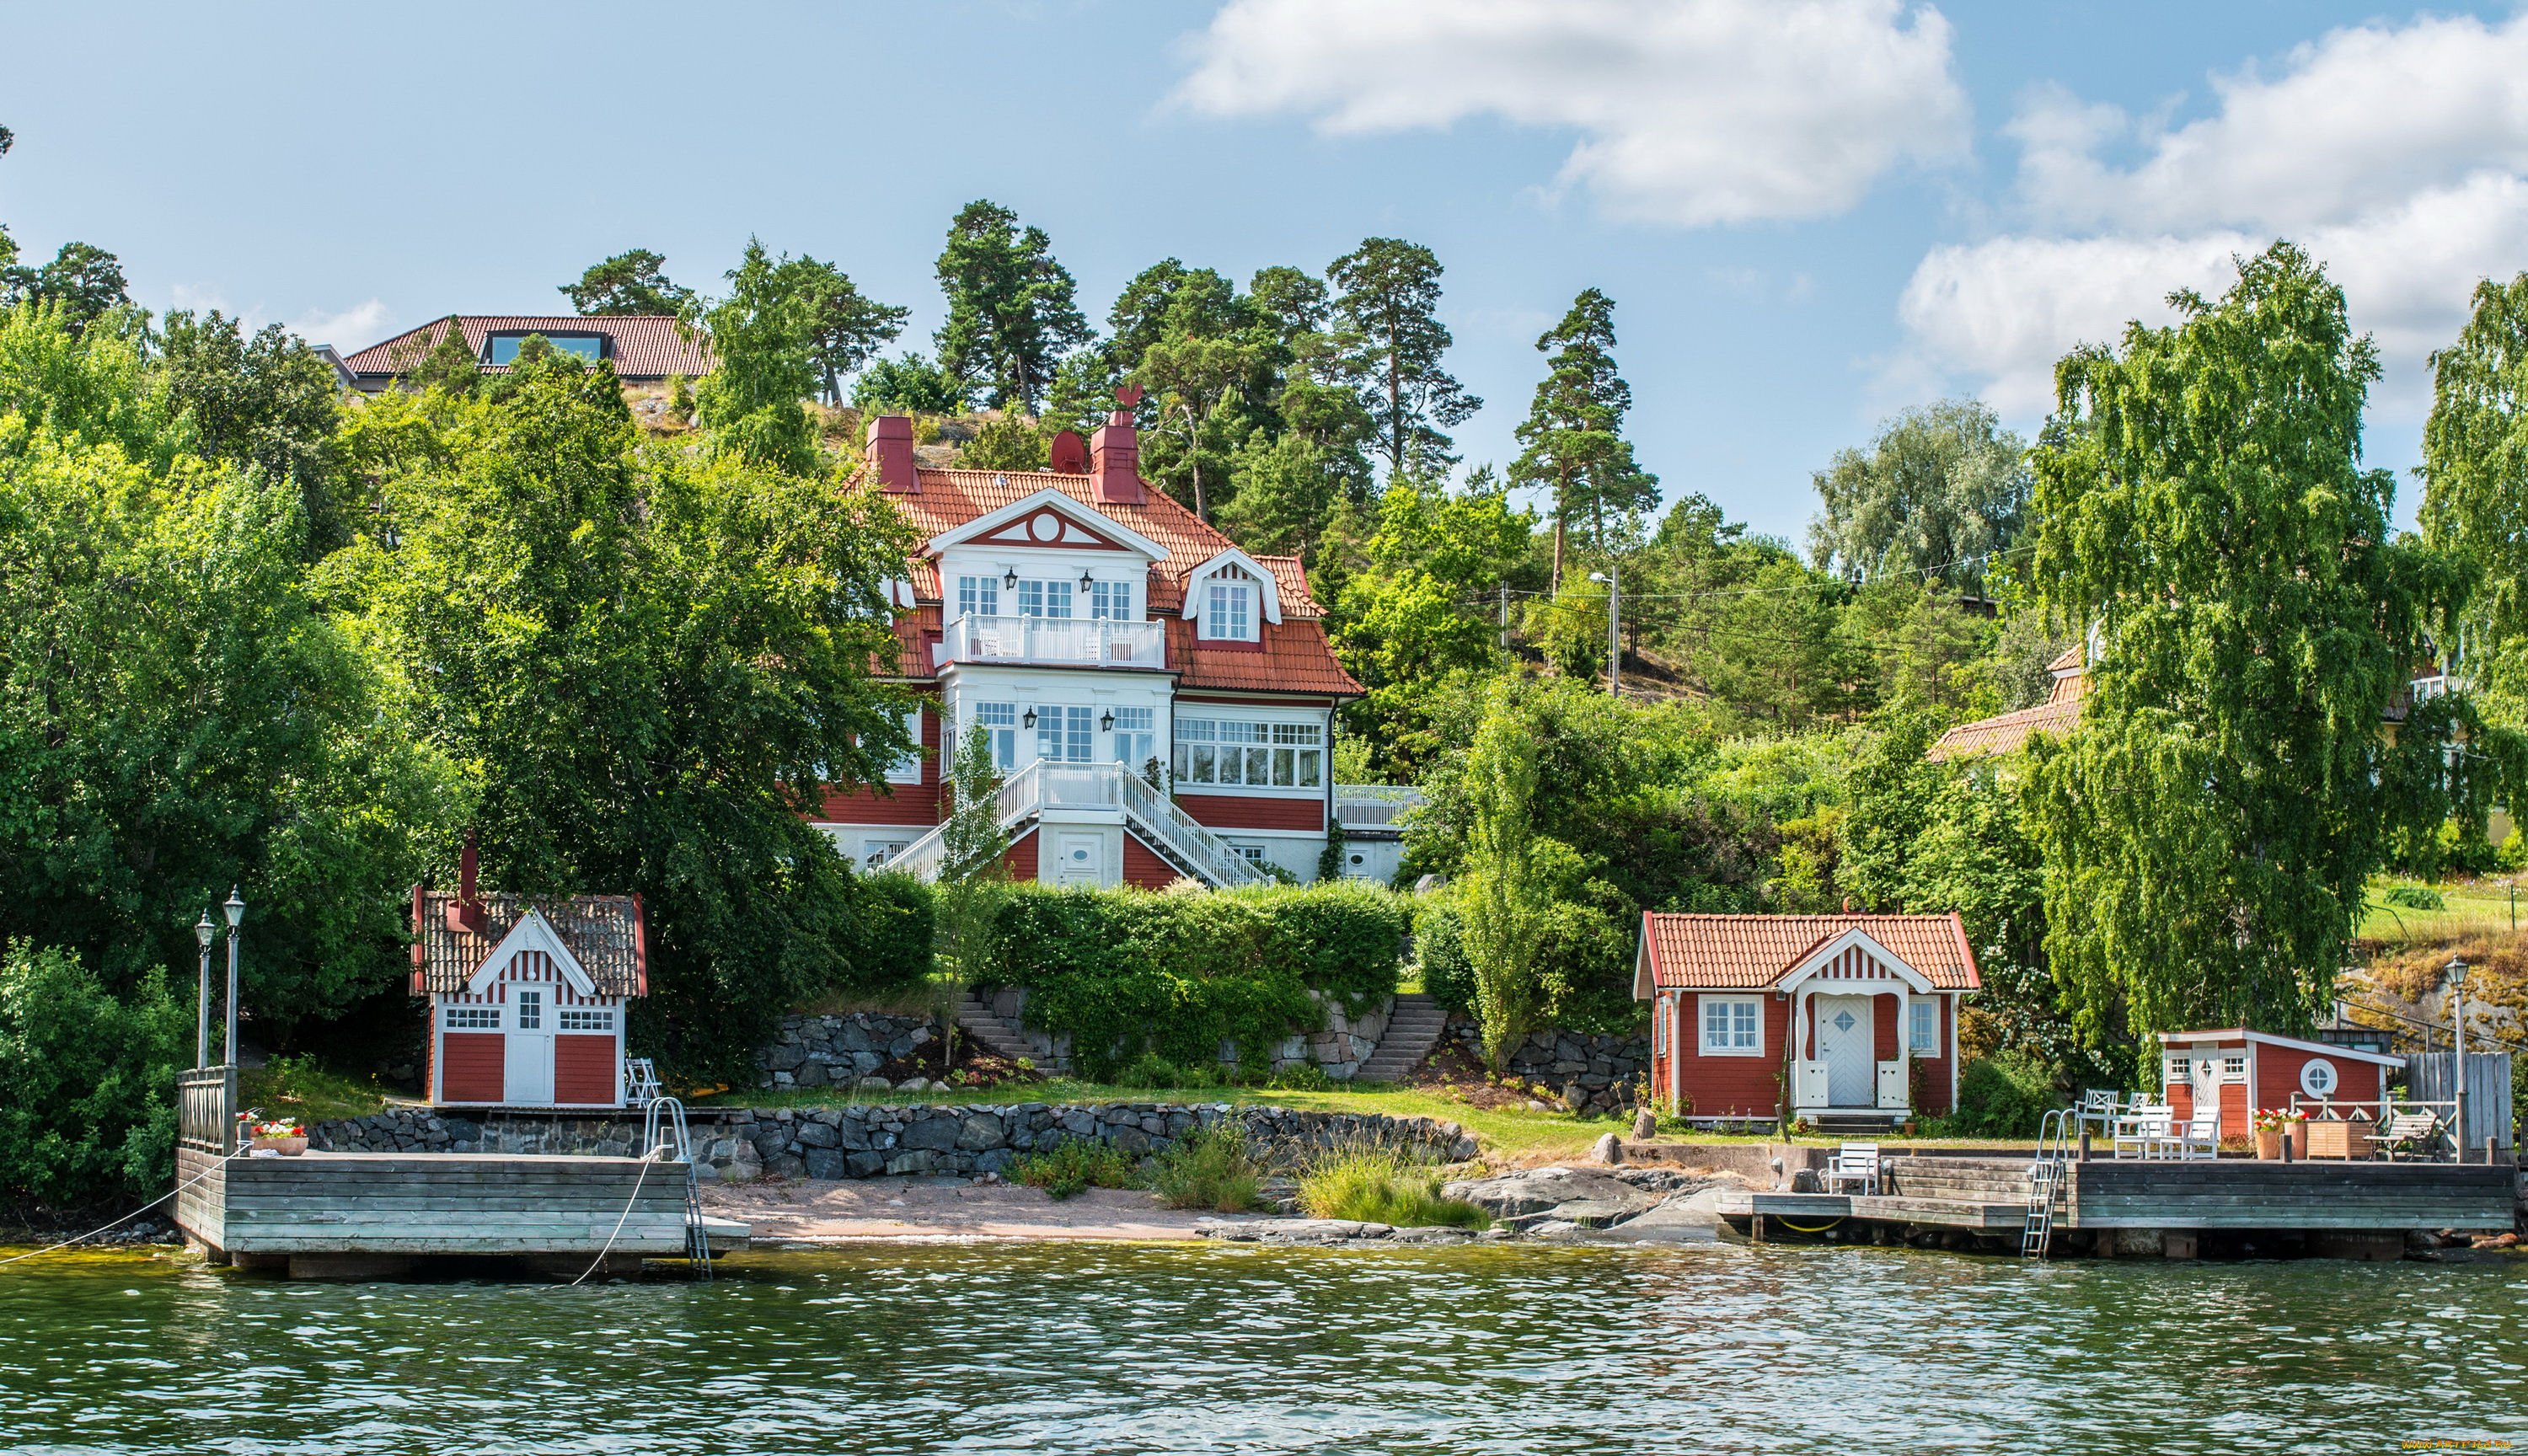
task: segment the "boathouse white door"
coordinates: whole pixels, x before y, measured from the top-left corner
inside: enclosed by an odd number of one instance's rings
[[[503,1101],[511,1105],[546,1105],[553,1102],[553,1013],[548,1002],[548,991],[541,987],[515,987],[512,992],[512,1017],[505,1045]]]
[[[1063,833],[1058,838],[1059,864],[1057,871],[1057,884],[1097,886],[1103,883],[1103,860],[1104,835],[1096,833]]]
[[[1875,1105],[1875,1062],[1871,997],[1818,996],[1812,1002],[1816,1027],[1817,1059],[1826,1066],[1828,1103],[1836,1107],[1868,1107]]]

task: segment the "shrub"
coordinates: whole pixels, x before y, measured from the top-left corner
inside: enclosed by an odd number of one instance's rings
[[[1309,1217],[1384,1223],[1405,1227],[1447,1224],[1480,1230],[1490,1226],[1490,1217],[1478,1206],[1442,1196],[1437,1173],[1407,1162],[1400,1153],[1381,1147],[1342,1148],[1321,1158],[1300,1173],[1298,1199]]]
[[[2428,887],[2416,885],[2397,885],[2387,890],[2382,897],[2386,905],[2398,908],[2428,910],[2440,910],[2447,907],[2442,893]]]
[[[1999,1137],[2032,1137],[2038,1130],[2045,1112],[2063,1105],[2054,1085],[2052,1068],[2032,1054],[2021,1050],[1976,1060],[1965,1066],[1960,1078],[1957,1110],[1943,1129],[1965,1136]]]
[[[1045,1189],[1054,1200],[1063,1201],[1088,1187],[1128,1188],[1138,1182],[1132,1162],[1112,1145],[1081,1139],[1072,1139],[1021,1160],[1013,1166],[1013,1174],[1020,1183]]]
[[[1335,1084],[1319,1065],[1310,1060],[1290,1065],[1275,1072],[1266,1085],[1272,1090],[1320,1092],[1334,1090]]]
[[[908,874],[883,872],[861,877],[855,904],[856,948],[851,958],[851,984],[854,989],[877,991],[920,985],[931,974],[934,932],[934,894],[933,887]]]
[[[1117,1075],[1114,1085],[1137,1089],[1208,1088],[1219,1085],[1221,1080],[1217,1072],[1201,1066],[1181,1066],[1149,1051]]]
[[[1464,949],[1462,916],[1450,896],[1435,895],[1423,904],[1416,916],[1416,940],[1423,990],[1445,1009],[1461,1012],[1471,1009],[1474,988],[1473,968]]]
[[[71,951],[17,944],[0,961],[0,1194],[62,1207],[153,1194],[167,1186],[175,1139],[174,1076],[190,1059],[191,1015],[171,997],[162,971],[151,970],[128,1000],[118,1000]]]
[[[1193,1130],[1157,1158],[1150,1185],[1173,1208],[1208,1210],[1223,1213],[1244,1212],[1261,1206],[1260,1190],[1266,1170],[1249,1154],[1242,1132],[1232,1125],[1208,1131]]]
[[[1210,1066],[1228,1041],[1246,1075],[1261,1079],[1278,1041],[1322,1027],[1324,1014],[1312,991],[1359,1015],[1396,990],[1410,913],[1408,899],[1371,884],[1343,881],[1299,887],[1269,886],[1227,891],[1059,890],[1033,883],[1014,886],[999,916],[1000,946],[996,973],[977,982],[1027,988],[1027,1024],[1032,1028],[1073,1036],[1077,1066],[1090,1079],[1110,1080],[1148,1052],[1179,1066]]]

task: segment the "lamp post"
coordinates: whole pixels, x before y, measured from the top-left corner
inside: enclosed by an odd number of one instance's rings
[[[2453,957],[2446,968],[2451,986],[2453,1042],[2453,1119],[2456,1144],[2456,1160],[2462,1165],[2466,1160],[2466,1101],[2464,1024],[2465,1007],[2463,989],[2468,966],[2460,958]]]
[[[1620,648],[1619,625],[1620,602],[1619,566],[1610,561],[1607,573],[1590,573],[1589,580],[1609,586],[1609,694],[1620,697]]]
[[[207,908],[194,927],[199,951],[199,962],[197,1008],[197,1046],[196,1068],[208,1066],[210,983],[210,949],[217,932],[217,927]]]
[[[232,895],[222,906],[228,927],[228,972],[226,1006],[226,1033],[224,1066],[236,1066],[237,1060],[237,996],[239,953],[239,928],[246,907],[237,889],[233,887]]]

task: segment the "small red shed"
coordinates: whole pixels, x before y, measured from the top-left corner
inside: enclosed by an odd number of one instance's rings
[[[1637,955],[1636,998],[1653,1002],[1653,1094],[1699,1117],[1745,1115],[1895,1122],[1955,1105],[1957,999],[1981,985],[1974,956],[1957,915],[1798,915],[1648,913]]]
[[[623,1034],[628,1000],[647,994],[645,924],[638,896],[578,896],[532,902],[519,897],[424,890],[413,891],[413,993],[428,998],[431,1018],[425,1097],[435,1106],[488,1108],[618,1108],[624,1106]]]
[[[2238,1028],[2160,1032],[2164,1095],[2176,1118],[2191,1118],[2198,1107],[2218,1107],[2221,1137],[2251,1137],[2253,1112],[2260,1109],[2290,1110],[2296,1094],[2298,1106],[2316,1119],[2333,1115],[2349,1118],[2357,1109],[2366,1119],[2379,1120],[2388,1073],[2403,1069],[2403,1058]]]

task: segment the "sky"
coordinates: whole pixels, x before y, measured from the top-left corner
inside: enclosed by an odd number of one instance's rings
[[[1801,542],[1816,505],[1811,474],[1904,407],[1975,394],[2030,435],[2051,403],[2051,361],[2079,341],[2112,341],[2127,321],[2166,322],[2169,290],[2220,291],[2236,255],[2288,235],[2326,261],[2387,367],[2371,398],[2366,458],[2399,473],[2399,518],[2410,522],[2431,351],[2454,337],[2475,283],[2528,269],[2528,21],[2509,5],[2379,10],[2311,0],[1906,4],[1899,0],[932,0],[921,5],[796,5],[70,6],[0,0],[0,119],[19,138],[0,164],[0,220],[37,260],[75,238],[117,252],[144,306],[219,308],[350,351],[446,313],[566,312],[555,286],[626,247],[664,253],[671,278],[709,291],[751,237],[839,263],[869,295],[914,308],[904,346],[923,347],[945,314],[931,267],[956,209],[988,197],[1047,231],[1094,321],[1134,272],[1168,256],[1243,280],[1265,265],[1324,266],[1371,234],[1423,242],[1444,262],[1450,369],[1487,405],[1454,434],[1467,462],[1509,460],[1542,365],[1535,338],[1591,286],[1612,296],[1639,457],[1669,496],[1700,492],[1757,530]]]

